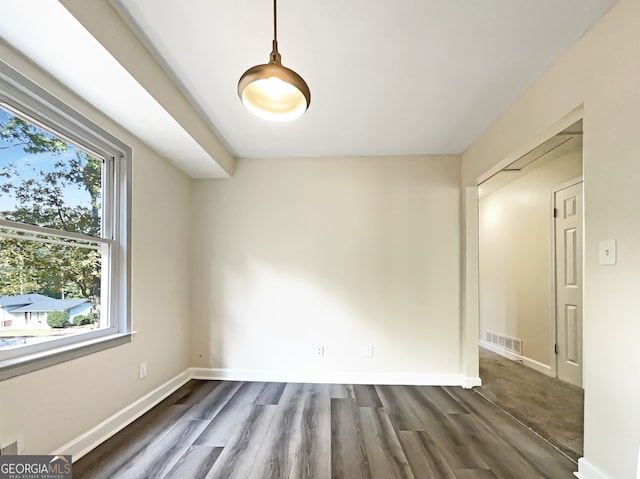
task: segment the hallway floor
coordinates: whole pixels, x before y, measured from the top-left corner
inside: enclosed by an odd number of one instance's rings
[[[523,423],[575,461],[583,455],[583,420],[584,390],[550,377],[516,362],[507,359],[484,348],[480,348],[480,376],[484,385],[475,390]]]

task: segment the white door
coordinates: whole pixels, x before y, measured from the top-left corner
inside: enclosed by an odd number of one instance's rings
[[[582,388],[583,357],[582,352],[582,278],[583,250],[582,246],[583,236],[583,184],[581,182],[554,192],[555,243],[556,315],[556,342],[557,374],[558,378]]]

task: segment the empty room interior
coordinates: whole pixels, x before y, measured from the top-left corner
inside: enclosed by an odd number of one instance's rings
[[[0,461],[27,455],[72,457],[75,478],[411,478],[476,479],[527,478],[640,479],[640,385],[633,379],[640,366],[640,295],[629,290],[640,282],[640,2],[633,0],[452,1],[346,2],[271,1],[29,0],[0,6]],[[555,395],[556,383],[579,399],[579,405],[542,406],[561,418],[530,423],[515,410],[533,411],[540,398]],[[563,407],[578,415],[576,431],[564,445],[547,436],[545,421],[562,436]]]

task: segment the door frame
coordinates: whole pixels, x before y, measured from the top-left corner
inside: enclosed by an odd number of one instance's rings
[[[552,294],[550,317],[552,334],[550,338],[550,364],[551,368],[550,375],[555,378],[558,378],[558,356],[555,352],[555,346],[558,342],[557,292],[556,269],[557,265],[555,220],[554,216],[555,198],[556,193],[565,189],[581,183],[584,185],[584,175],[580,175],[557,186],[551,192],[551,210],[550,214],[551,224],[551,282]],[[585,233],[584,235],[585,224],[584,205],[582,211],[582,255],[581,259],[582,263],[582,317],[584,318],[584,262],[585,252],[584,247]],[[581,349],[582,353],[583,387],[584,390],[584,335],[581,335],[582,339]],[[584,187],[583,189],[582,199],[584,204]],[[582,327],[584,330],[584,321],[582,321]]]
[[[584,105],[581,104],[541,132],[522,142],[520,147],[490,166],[480,175],[476,179],[474,184],[461,184],[464,190],[465,200],[463,208],[464,240],[463,295],[461,334],[460,340],[462,352],[461,356],[461,366],[465,380],[465,387],[472,387],[481,384],[478,362],[479,352],[479,254],[479,216],[477,192],[477,186],[525,154],[543,143],[579,120],[584,118]],[[583,364],[585,360],[585,354],[583,350]],[[583,224],[586,230],[586,220]]]

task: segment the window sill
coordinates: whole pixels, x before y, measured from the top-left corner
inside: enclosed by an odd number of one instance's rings
[[[51,349],[41,352],[6,360],[0,362],[0,381],[35,371],[111,348],[116,347],[131,342],[133,332],[129,332],[83,341],[69,345]]]

